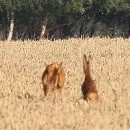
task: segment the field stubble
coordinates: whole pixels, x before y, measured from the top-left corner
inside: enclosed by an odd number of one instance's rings
[[[36,42],[35,41],[15,42],[11,42],[9,43],[1,41],[0,46],[0,130],[41,130],[45,129],[52,130],[99,130],[125,130],[130,129],[130,67],[130,39],[125,39],[120,38],[116,39],[102,38],[89,38],[84,40],[80,39],[58,40],[53,42],[44,40]],[[63,89],[62,102],[57,95],[56,100],[53,99],[53,95],[46,99],[44,97],[42,82],[41,78],[44,70],[45,70],[45,63],[59,62],[63,61],[63,66],[65,70],[66,74],[66,80],[65,85]],[[83,54],[90,54],[92,58],[91,65],[92,63],[92,73],[93,77],[96,81],[97,87],[101,101],[97,103],[93,102],[86,102],[79,98],[82,96],[81,89],[81,85],[83,81],[84,77],[82,63]]]

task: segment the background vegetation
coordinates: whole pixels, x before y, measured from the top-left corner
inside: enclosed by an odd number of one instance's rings
[[[129,37],[130,33],[130,0],[0,0],[0,39],[5,40],[12,40],[10,39],[16,40],[20,39],[21,40],[29,39],[38,40],[44,38],[50,38],[48,39],[57,38],[75,37],[88,36],[98,36],[102,37],[103,36],[118,37],[120,36],[125,37]]]
[[[48,40],[39,41],[13,42],[1,41],[0,48],[1,49],[0,54],[0,130],[45,130],[43,129],[52,130],[130,130],[130,79],[129,81],[130,74],[130,39],[116,38],[112,39],[108,38],[89,38],[83,40],[79,39],[61,40],[52,41]],[[64,69],[65,69],[66,77],[65,85],[63,89],[62,101],[60,97],[54,98],[53,94],[47,98],[44,97],[42,82],[41,78],[44,70],[45,70],[45,63],[49,64],[56,61],[60,63],[62,60]],[[92,58],[91,62],[92,70],[91,68],[92,75],[96,83],[99,94],[101,101],[97,103],[93,102],[87,102],[79,98],[82,96],[81,89],[81,85],[83,81],[84,77],[82,60],[84,53],[88,55],[90,54]]]

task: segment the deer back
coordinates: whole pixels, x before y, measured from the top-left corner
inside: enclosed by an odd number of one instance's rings
[[[63,87],[65,80],[65,75],[64,70],[61,64],[55,63],[51,63],[53,64],[48,65],[45,70],[42,77],[42,80],[44,88],[45,96],[48,92],[49,91],[53,91],[53,90],[58,88]]]

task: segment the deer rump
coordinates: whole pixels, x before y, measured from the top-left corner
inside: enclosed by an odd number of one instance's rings
[[[45,96],[49,93],[52,92],[57,89],[60,91],[62,91],[62,89],[64,85],[65,79],[65,75],[64,70],[62,66],[62,64],[55,63],[51,63],[53,64],[48,65],[45,70],[42,77],[43,87],[44,92]]]

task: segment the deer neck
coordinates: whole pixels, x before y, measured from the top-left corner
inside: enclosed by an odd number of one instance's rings
[[[91,73],[90,70],[90,65],[88,63],[87,66],[85,74],[85,79],[92,79]]]

